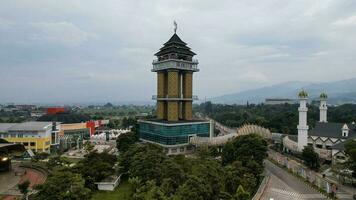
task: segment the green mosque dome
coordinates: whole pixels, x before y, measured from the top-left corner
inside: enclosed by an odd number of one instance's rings
[[[307,98],[308,97],[308,93],[304,90],[303,90],[301,91],[300,91],[298,95],[300,99],[301,98]]]
[[[323,92],[323,93],[320,94],[320,99],[327,99],[328,98],[327,94]]]

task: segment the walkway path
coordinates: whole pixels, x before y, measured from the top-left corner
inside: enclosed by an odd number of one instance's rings
[[[39,171],[34,169],[26,168],[19,167],[17,164],[13,163],[13,170],[9,172],[3,173],[0,174],[0,194],[6,195],[2,198],[5,200],[12,200],[17,198],[15,197],[21,196],[21,193],[19,192],[17,187],[18,183],[25,182],[23,181],[29,180],[30,182],[30,187],[31,189],[36,185],[44,183],[46,179],[46,175]],[[18,175],[16,176],[15,174],[15,170]]]
[[[239,129],[232,128],[225,126],[224,125],[209,118],[205,118],[208,120],[212,120],[215,124],[215,128],[219,130],[220,132],[219,136],[213,137],[201,137],[197,136],[191,137],[189,143],[198,146],[206,145],[211,146],[222,146],[232,138],[243,135],[253,134],[257,134],[263,137],[264,138],[271,139],[272,135],[268,129],[255,125],[244,125],[238,128]]]

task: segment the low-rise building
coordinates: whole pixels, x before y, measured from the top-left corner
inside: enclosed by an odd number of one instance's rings
[[[265,100],[265,104],[268,105],[273,105],[288,104],[293,104],[297,103],[297,101],[293,99],[283,98],[266,98]]]
[[[60,149],[63,151],[67,150],[71,148],[78,148],[76,149],[82,148],[83,144],[83,140],[90,139],[90,130],[91,129],[87,128],[87,123],[73,123],[71,124],[61,124],[61,129],[59,133],[60,141]]]
[[[59,144],[59,140],[58,138],[59,128],[58,123],[54,122],[39,122],[35,121],[33,122],[27,122],[10,124],[6,123],[0,123],[0,137],[11,143],[19,143],[23,144],[26,149],[30,149],[34,152],[44,152],[51,153],[51,147],[56,149]]]
[[[110,191],[114,191],[117,186],[119,185],[121,178],[122,175],[118,176],[114,175],[112,175],[99,182],[95,182],[98,188],[98,190]]]
[[[316,127],[309,132],[308,141],[308,145],[312,145],[314,147],[326,149],[331,150],[334,145],[338,144],[356,136],[356,126],[353,124],[335,123],[327,122],[329,123],[321,122],[316,122],[315,126]]]
[[[332,163],[335,164],[340,163],[344,163],[347,159],[348,158],[345,152],[344,144],[345,146],[345,144],[348,140],[341,142],[331,147],[332,157]],[[354,138],[350,138],[350,140],[356,140],[356,136],[352,137]]]

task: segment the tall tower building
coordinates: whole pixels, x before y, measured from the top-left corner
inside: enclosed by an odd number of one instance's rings
[[[327,94],[323,93],[321,93],[320,96],[320,108],[319,106],[320,114],[320,122],[325,122],[326,124],[327,120],[327,98],[328,98]]]
[[[299,92],[299,97],[300,105],[298,109],[299,113],[299,125],[297,126],[298,132],[298,151],[302,151],[304,148],[308,143],[308,130],[309,128],[307,124],[307,113],[308,109],[307,106],[308,94],[306,91],[302,90],[303,91]]]
[[[175,28],[175,33],[171,37],[155,55],[157,59],[153,61],[153,67],[151,71],[157,73],[157,94],[152,97],[157,102],[156,115],[155,119],[138,120],[140,139],[143,141],[158,144],[164,147],[167,154],[180,154],[195,150],[189,143],[190,137],[196,136],[205,137],[209,137],[211,130],[209,121],[203,120],[198,120],[193,118],[192,106],[193,100],[198,99],[193,94],[193,73],[199,71],[198,66],[198,61],[193,58],[195,54],[187,45],[187,43],[183,42],[177,34]]]
[[[157,100],[157,118],[169,121],[192,120],[192,101],[198,98],[192,94],[193,72],[199,71],[198,67],[198,61],[192,57],[196,54],[190,50],[186,43],[181,40],[175,32],[174,34],[155,55],[158,59],[153,62],[153,67],[152,72],[157,72],[157,96],[153,96],[153,100]]]

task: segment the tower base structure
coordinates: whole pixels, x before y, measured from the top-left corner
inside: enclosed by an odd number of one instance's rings
[[[308,145],[308,131],[309,127],[307,126],[302,126],[298,125],[297,127],[298,129],[298,151],[301,152],[303,151],[304,147]]]
[[[211,125],[210,121],[200,120],[194,120],[173,122],[169,121],[153,119],[151,120],[140,120],[138,121],[140,140],[144,142],[150,143],[157,144],[163,147],[167,155],[171,155],[186,154],[194,152],[195,147],[189,143],[190,138],[196,136],[205,137],[209,137],[211,133]]]

